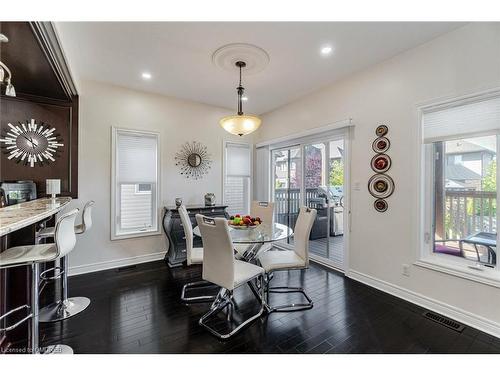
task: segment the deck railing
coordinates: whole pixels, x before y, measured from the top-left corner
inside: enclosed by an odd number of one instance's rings
[[[458,239],[466,237],[471,234],[482,231],[485,232],[496,232],[497,228],[496,221],[496,192],[476,191],[455,191],[447,190],[445,193],[445,217],[444,215],[446,236],[447,239]]]
[[[300,190],[299,188],[293,188],[289,189],[283,188],[277,188],[274,195],[275,209],[275,215],[277,222],[294,227],[297,219],[301,203]],[[310,199],[318,197],[318,188],[306,188],[305,194],[306,194],[305,201],[308,206]]]

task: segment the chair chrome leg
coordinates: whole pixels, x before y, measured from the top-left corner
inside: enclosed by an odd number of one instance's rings
[[[222,334],[210,327],[205,323],[212,317],[221,311],[227,306],[232,306],[232,292],[228,291],[224,289],[221,289],[209,311],[200,318],[199,324],[206,329],[212,334],[218,338],[224,340],[229,338],[235,335],[239,331],[243,328],[247,326],[258,318],[263,314],[265,306],[265,302],[264,298],[263,289],[261,289],[261,297],[259,302],[261,303],[261,307],[258,313],[252,316],[240,324],[230,332],[226,334]],[[228,307],[228,311],[231,311],[231,318],[232,316],[232,307]],[[262,276],[258,276],[261,278],[261,283],[263,283]]]
[[[32,318],[29,331],[29,351],[33,354],[73,354],[73,350],[70,346],[61,344],[53,345],[43,348],[39,348],[39,320],[38,301],[39,297],[38,293],[39,283],[39,263],[32,264],[32,277],[31,300],[31,306]]]
[[[204,280],[188,283],[183,286],[181,294],[181,301],[185,303],[191,303],[202,302],[213,301],[216,297],[216,295],[206,295],[191,297],[186,297],[186,292],[190,289],[199,289],[214,286],[214,284]]]
[[[69,268],[67,256],[61,259],[60,269],[62,274],[61,279],[62,299],[56,302],[50,304],[41,309],[39,313],[39,321],[43,323],[55,322],[69,318],[85,310],[90,304],[90,299],[85,297],[74,297],[68,298],[68,285],[67,272]]]
[[[312,309],[314,305],[312,300],[307,294],[303,288],[299,287],[290,287],[286,286],[280,287],[270,287],[270,282],[271,278],[266,274],[266,283],[265,287],[266,293],[266,309],[268,313],[277,312],[291,312]],[[273,306],[269,305],[270,297],[270,293],[301,293],[306,299],[308,303],[296,303]]]

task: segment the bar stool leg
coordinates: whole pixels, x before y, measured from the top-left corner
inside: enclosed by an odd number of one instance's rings
[[[61,262],[60,266],[63,272],[61,280],[62,286],[62,296],[61,300],[50,304],[40,310],[40,322],[44,323],[60,321],[71,317],[85,310],[90,304],[90,299],[85,297],[74,297],[68,298],[68,278],[67,274],[69,269],[68,264],[68,257],[66,256],[59,260]]]
[[[38,293],[39,285],[39,263],[34,263],[32,266],[32,275],[31,298],[31,309],[32,317],[29,328],[28,347],[30,354],[73,354],[73,350],[70,346],[61,344],[53,345],[43,348],[39,348],[39,297]]]
[[[38,315],[39,305],[38,307],[39,299],[39,281],[38,283],[39,275],[39,265],[40,264],[36,263],[31,266],[32,270],[31,293],[30,299],[31,307],[32,318],[30,323],[28,335],[28,349],[31,354],[35,354],[39,353],[39,324]]]

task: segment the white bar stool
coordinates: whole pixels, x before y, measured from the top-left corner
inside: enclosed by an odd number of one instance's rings
[[[43,323],[54,322],[69,318],[85,310],[90,304],[90,299],[86,297],[72,297],[68,298],[68,257],[62,257],[59,261],[59,267],[55,267],[42,272],[40,278],[44,281],[57,279],[61,278],[61,299],[46,306],[40,309],[40,314],[39,321]],[[90,201],[85,204],[83,210],[82,219],[82,223],[73,227],[76,234],[83,234],[92,227],[92,208],[95,202]],[[54,237],[55,227],[49,227],[41,230],[37,233],[38,240]],[[59,271],[57,275],[50,277],[46,276],[47,273],[52,271]]]
[[[66,345],[59,344],[43,348],[39,348],[39,289],[40,275],[39,268],[40,264],[58,259],[64,257],[73,250],[76,243],[76,237],[74,231],[74,227],[75,219],[78,213],[78,209],[74,209],[60,217],[57,221],[54,234],[55,244],[39,244],[28,246],[19,246],[10,248],[0,254],[0,269],[21,266],[30,266],[32,275],[30,296],[31,304],[18,307],[1,316],[0,320],[7,318],[10,314],[23,309],[30,311],[28,315],[13,325],[0,329],[0,332],[12,330],[29,319],[31,319],[29,330],[28,347],[29,354],[73,354],[72,348]]]

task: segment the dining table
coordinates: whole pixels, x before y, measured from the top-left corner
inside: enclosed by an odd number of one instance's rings
[[[263,252],[270,248],[270,246],[263,246],[272,243],[285,240],[293,235],[293,229],[281,223],[274,222],[272,223],[265,223],[255,226],[245,227],[247,226],[237,227],[229,226],[229,230],[233,245],[237,245],[238,249],[244,248],[240,251],[236,251],[235,258],[249,262],[254,260]],[[198,226],[193,228],[193,234],[199,237],[202,237]]]
[[[271,222],[273,223],[265,223],[255,226],[246,227],[246,226],[239,227],[229,226],[229,230],[232,241],[235,246],[235,258],[242,261],[253,262],[264,252],[270,249],[272,243],[285,240],[293,235],[293,229],[281,223]],[[257,299],[261,300],[259,290],[262,286],[252,282],[247,282],[248,285]],[[201,238],[200,228],[197,226],[193,228],[193,234]],[[271,310],[266,302],[266,310],[269,314]]]

